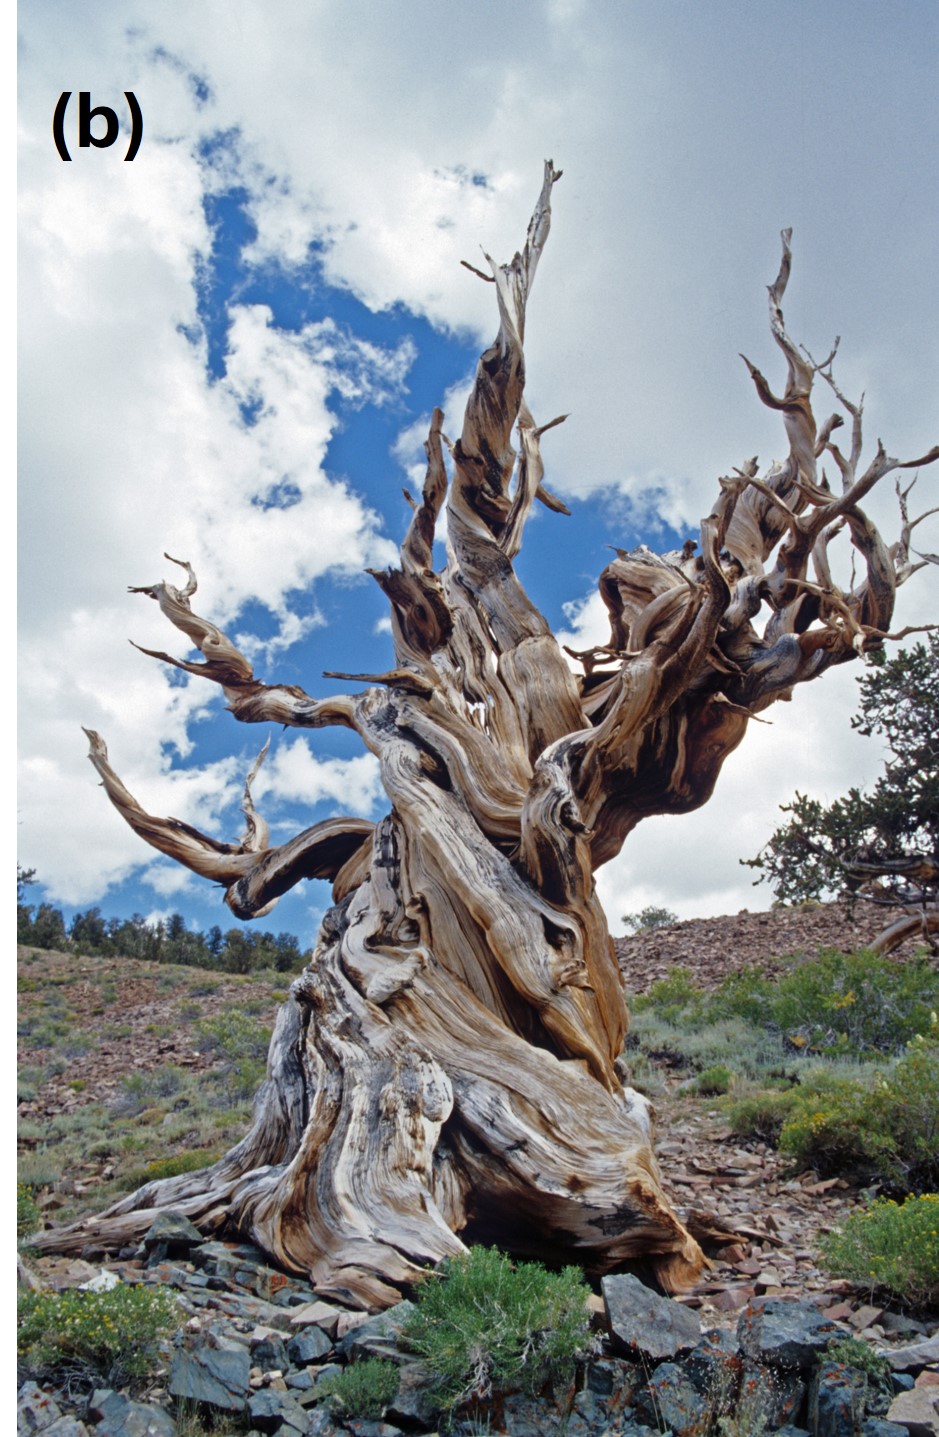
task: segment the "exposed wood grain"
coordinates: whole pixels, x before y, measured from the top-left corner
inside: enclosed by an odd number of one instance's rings
[[[211,1169],[149,1184],[100,1216],[38,1238],[42,1250],[119,1246],[143,1233],[157,1210],[177,1207],[205,1230],[245,1234],[288,1268],[310,1273],[319,1290],[365,1306],[385,1306],[435,1261],[462,1249],[461,1232],[553,1261],[578,1261],[597,1274],[643,1259],[668,1291],[693,1283],[705,1264],[699,1245],[674,1214],[654,1156],[652,1109],[622,1078],[628,1006],[593,875],[646,815],[685,812],[704,804],[752,718],[800,684],[880,643],[889,629],[896,586],[912,573],[907,490],[900,490],[901,540],[890,550],[858,504],[878,481],[903,465],[882,450],[862,473],[861,409],[841,396],[828,359],[818,366],[790,340],[781,308],[792,265],[789,232],[770,298],[770,330],[787,363],[782,395],[750,364],[759,399],[782,414],[789,456],[761,475],[755,457],[719,481],[715,507],[679,554],[619,550],[599,580],[611,627],[609,643],[585,653],[577,676],[512,568],[534,500],[567,513],[543,484],[542,436],[525,402],[525,307],[549,229],[555,169],[549,161],[523,250],[506,266],[490,263],[500,332],[480,359],[458,441],[450,445],[437,409],[428,434],[426,479],[396,566],[373,574],[390,602],[395,665],[382,675],[338,676],[368,686],[354,694],[317,700],[295,686],[263,685],[229,637],[192,611],[194,570],[181,591],[164,582],[141,588],[202,654],[201,660],[155,656],[222,686],[236,719],[301,727],[348,726],[378,759],[391,812],[378,824],[334,818],[273,849],[245,785],[246,836],[230,845],[143,810],[111,768],[102,739],[89,733],[92,760],[116,809],[147,842],[226,888],[226,901],[240,917],[257,916],[302,877],[331,877],[335,902],[277,1023],[250,1133]],[[811,390],[820,373],[851,420],[851,453],[833,443],[840,415],[816,425]],[[831,550],[840,537],[860,556],[861,578],[839,589]],[[433,569],[434,529],[446,506],[448,564]],[[836,495],[819,466],[827,453],[842,475]]]

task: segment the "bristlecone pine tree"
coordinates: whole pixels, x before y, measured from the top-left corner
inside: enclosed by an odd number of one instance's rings
[[[723,480],[696,543],[668,555],[620,551],[599,580],[612,625],[608,645],[575,655],[583,672],[576,675],[512,569],[533,502],[567,512],[542,483],[541,434],[524,401],[525,308],[549,228],[551,190],[559,175],[549,162],[523,250],[508,265],[491,264],[500,321],[497,339],[481,356],[459,439],[450,444],[435,410],[426,446],[427,477],[396,567],[373,575],[390,601],[396,666],[381,675],[334,675],[369,685],[356,694],[317,700],[295,686],[261,684],[231,640],[190,608],[197,580],[142,589],[202,653],[204,662],[153,656],[219,684],[239,721],[352,728],[378,760],[391,811],[378,823],[334,817],[273,848],[245,786],[246,836],[234,846],[143,811],[110,766],[102,738],[90,733],[91,758],[116,809],[148,843],[227,888],[226,902],[239,918],[258,917],[301,878],[332,879],[334,904],[322,922],[313,957],[280,1012],[249,1135],[210,1169],[146,1185],[101,1215],[39,1237],[42,1250],[111,1249],[141,1236],[159,1209],[182,1210],[204,1231],[244,1235],[289,1270],[310,1274],[319,1292],[368,1307],[388,1305],[429,1265],[476,1241],[602,1273],[641,1259],[668,1291],[692,1285],[703,1267],[701,1247],[670,1206],[658,1175],[649,1103],[626,1085],[620,1059],[629,1020],[623,985],[593,876],[645,816],[689,811],[708,801],[725,757],[740,743],[750,718],[803,682],[889,638],[896,586],[916,570],[905,507],[901,540],[889,549],[859,504],[885,474],[939,458],[939,448],[906,465],[879,450],[861,469],[861,411],[838,391],[828,359],[818,366],[789,339],[780,309],[790,270],[789,232],[770,297],[770,328],[789,369],[782,396],[750,365],[760,400],[783,414],[789,456],[759,478],[756,458]],[[839,415],[817,426],[809,396],[820,373],[851,420],[848,452],[833,442]],[[864,576],[847,590],[830,573],[829,542],[846,529]],[[448,564],[432,569],[434,527],[446,503]],[[832,491],[818,462],[831,455],[841,483]]]

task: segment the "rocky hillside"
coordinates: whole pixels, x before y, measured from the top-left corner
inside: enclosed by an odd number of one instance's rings
[[[823,948],[852,952],[867,945],[886,925],[890,912],[872,903],[859,902],[850,909],[845,902],[782,908],[754,914],[745,909],[735,915],[689,920],[615,939],[617,953],[630,993],[642,993],[676,966],[688,967],[700,987],[716,987],[727,974],[752,965],[771,973],[785,969],[793,956],[815,957]],[[893,955],[900,958],[915,950],[918,945],[910,942]]]

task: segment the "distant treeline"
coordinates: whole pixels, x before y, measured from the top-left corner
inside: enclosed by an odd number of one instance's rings
[[[304,958],[295,935],[234,927],[224,933],[217,924],[205,933],[189,929],[181,914],[172,914],[167,920],[149,923],[139,914],[128,919],[105,918],[97,906],[76,914],[67,926],[61,910],[47,903],[35,905],[17,904],[17,943],[45,949],[70,950],[82,953],[122,956],[244,974],[261,969],[296,972],[303,966]]]

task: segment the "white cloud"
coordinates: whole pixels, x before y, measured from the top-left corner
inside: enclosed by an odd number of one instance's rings
[[[318,758],[313,752],[306,736],[301,735],[279,744],[261,769],[253,790],[260,811],[265,801],[278,800],[310,806],[326,802],[334,812],[367,817],[383,800],[378,761],[369,753],[350,759]]]
[[[189,871],[177,865],[159,863],[150,865],[145,872],[145,883],[161,896],[166,898],[186,894],[190,894],[196,889],[196,880]]]
[[[224,763],[205,782],[168,771],[167,747],[187,756],[199,716],[220,706],[208,686],[177,687],[123,641],[184,652],[153,605],[119,591],[167,575],[163,549],[196,564],[204,610],[227,624],[250,598],[268,607],[277,632],[250,645],[258,660],[280,653],[325,617],[316,599],[328,577],[391,563],[395,554],[368,499],[323,471],[339,404],[394,402],[414,356],[406,342],[384,350],[329,323],[277,330],[265,305],[234,299],[225,380],[208,383],[194,287],[212,247],[205,197],[241,183],[258,231],[249,253],[315,285],[307,260],[314,245],[328,280],[378,310],[405,305],[443,328],[492,336],[492,291],[458,265],[484,247],[499,260],[517,248],[548,153],[565,169],[527,326],[529,400],[537,419],[572,412],[551,440],[548,481],[555,490],[656,507],[671,524],[694,525],[712,504],[716,476],[756,451],[765,462],[786,448],[777,416],[760,407],[736,351],[745,350],[778,388],[783,368],[766,329],[765,288],[778,263],[778,228],[795,225],[795,261],[786,310],[793,334],[821,353],[842,332],[841,383],[849,394],[869,393],[867,431],[905,458],[934,443],[939,284],[933,257],[939,189],[928,183],[939,135],[929,79],[937,15],[810,3],[664,8],[648,1],[599,13],[574,0],[444,11],[424,0],[387,12],[358,0],[312,6],[102,3],[88,9],[54,0],[22,11],[20,364],[21,852],[68,899],[141,863],[139,846],[90,787],[78,724],[101,727],[120,771],[188,813],[219,821]],[[807,786],[847,773],[847,697],[816,700],[811,767],[802,719],[776,757],[733,773],[760,738],[752,734],[723,777],[738,806],[683,820],[674,835],[707,830],[731,843],[768,769]],[[145,140],[133,165],[111,150],[60,163],[48,133],[54,97],[78,75],[100,104],[133,87],[144,110]],[[704,904],[735,891],[714,838],[707,863],[671,885]],[[338,800],[344,795],[292,745],[275,773]],[[645,826],[647,865],[629,883],[651,893],[672,849]],[[931,570],[902,607],[903,621],[934,612],[939,585]],[[885,491],[870,506],[892,537],[893,499]],[[373,795],[365,769],[346,774],[354,797]],[[401,458],[416,485],[424,465],[402,439]],[[448,433],[459,432],[459,394],[446,396]],[[581,636],[596,617],[595,599],[571,623]],[[230,139],[205,157],[204,143],[224,130]]]

